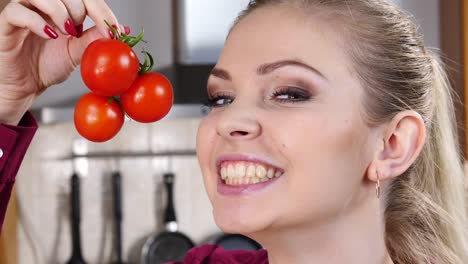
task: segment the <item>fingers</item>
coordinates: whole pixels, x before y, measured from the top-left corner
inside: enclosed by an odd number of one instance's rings
[[[69,53],[71,59],[74,66],[78,66],[80,64],[83,53],[87,46],[92,42],[97,39],[102,38],[102,36],[97,26],[94,26],[83,33],[82,37],[78,38],[71,38],[68,45]],[[125,34],[130,34],[130,28],[127,26],[121,26],[127,33]]]
[[[61,0],[46,0],[48,1],[40,0],[28,0],[31,5],[32,5],[50,18],[51,18],[57,27],[64,35],[68,35],[77,36],[77,32],[75,26],[75,24],[70,15],[67,8]]]
[[[85,31],[81,37],[79,38],[71,38],[69,39],[68,48],[70,57],[74,66],[78,66],[80,63],[83,54],[85,49],[90,43],[99,38],[103,38],[100,32],[96,26]]]
[[[82,35],[83,31],[83,23],[86,17],[86,9],[82,0],[61,0],[68,12],[75,25],[75,26],[78,38]]]
[[[46,39],[54,39],[58,38],[58,34],[40,15],[21,4],[14,2],[10,2],[3,11],[0,15],[0,35],[7,35],[11,33],[18,28],[29,29],[37,35]]]
[[[8,12],[8,18],[13,26],[28,28],[40,36],[48,38],[58,38],[57,30],[64,34],[79,37],[83,31],[83,22],[87,14],[95,22],[99,31],[103,37],[109,37],[113,38],[113,32],[108,27],[104,21],[106,20],[109,24],[114,25],[119,35],[123,32],[129,35],[130,29],[119,24],[117,19],[109,7],[104,0],[12,0],[10,9],[12,9],[16,12]],[[0,30],[11,30],[14,28],[8,27]],[[53,23],[56,25],[48,25],[47,21]],[[17,13],[18,9],[22,9],[21,14]],[[48,20],[44,20],[47,16]],[[25,12],[29,15],[24,15]]]
[[[121,26],[112,11],[109,7],[104,0],[81,0],[84,2],[87,13],[96,24],[97,27],[102,36],[107,37],[113,37],[113,33],[104,22],[106,20],[111,25],[119,25],[116,28],[119,35],[122,31]]]

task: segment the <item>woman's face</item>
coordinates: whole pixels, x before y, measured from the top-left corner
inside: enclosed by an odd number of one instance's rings
[[[325,22],[306,17],[299,11],[283,7],[261,8],[243,19],[231,32],[216,66],[208,80],[208,94],[214,107],[210,113],[200,124],[197,140],[197,151],[206,189],[212,204],[216,223],[223,231],[250,234],[270,229],[278,230],[294,226],[312,225],[331,220],[356,208],[373,193],[373,185],[365,181],[364,175],[372,157],[369,144],[371,131],[361,117],[363,92],[344,49],[345,40],[340,38],[340,34]]]

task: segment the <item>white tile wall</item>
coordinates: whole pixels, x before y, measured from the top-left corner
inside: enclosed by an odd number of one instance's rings
[[[81,172],[82,232],[82,245],[85,259],[90,263],[109,263],[112,252],[112,195],[110,179],[110,172],[118,167],[122,173],[123,195],[123,246],[125,260],[134,263],[139,252],[138,247],[147,236],[155,232],[162,231],[162,214],[165,201],[163,194],[162,174],[170,170],[176,174],[175,191],[175,202],[180,230],[193,239],[196,243],[200,243],[219,231],[215,225],[211,213],[211,206],[205,193],[201,174],[195,156],[169,158],[165,157],[154,157],[111,159],[87,159],[87,168],[76,168]],[[17,185],[20,203],[19,258],[20,264],[65,263],[71,253],[71,246],[69,212],[69,183],[72,172],[72,161],[61,159],[70,155],[74,139],[79,138],[72,123],[40,127],[19,172]],[[199,120],[195,119],[179,119],[162,121],[152,125],[144,125],[134,122],[126,123],[123,129],[115,139],[103,144],[85,143],[85,147],[91,152],[114,151],[152,152],[178,150],[194,150],[196,132]]]

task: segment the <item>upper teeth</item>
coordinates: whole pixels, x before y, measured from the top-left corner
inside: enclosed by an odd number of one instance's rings
[[[254,163],[250,162],[223,162],[221,165],[220,173],[223,180],[225,180],[229,183],[246,182],[256,183],[264,181],[271,179],[275,177],[280,177],[283,173],[281,170],[261,164]],[[249,181],[237,181],[235,180],[243,177],[250,178]]]

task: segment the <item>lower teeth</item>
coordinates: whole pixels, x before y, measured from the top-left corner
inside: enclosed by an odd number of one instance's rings
[[[255,184],[268,181],[269,180],[271,180],[268,178],[228,178],[224,180],[224,183],[228,185],[240,185]]]

